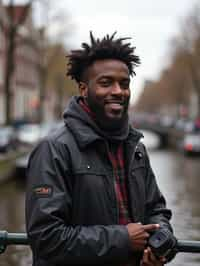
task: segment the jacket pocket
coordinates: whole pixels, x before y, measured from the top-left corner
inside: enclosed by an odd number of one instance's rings
[[[103,225],[112,224],[114,220],[112,206],[112,200],[110,197],[110,190],[109,185],[106,181],[110,178],[105,174],[105,171],[96,171],[96,169],[85,167],[77,170],[74,174],[75,182],[74,181],[73,200],[73,220],[72,218],[74,224],[91,225],[95,225],[99,224]]]

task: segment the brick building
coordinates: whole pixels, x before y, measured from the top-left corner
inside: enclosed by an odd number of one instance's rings
[[[39,76],[38,69],[40,62],[40,58],[39,47],[40,43],[39,32],[34,28],[32,16],[32,11],[30,8],[28,13],[24,19],[24,21],[20,27],[18,33],[16,40],[16,47],[14,57],[15,68],[12,76],[11,87],[11,91],[12,99],[11,103],[12,109],[12,120],[22,119],[26,118],[30,119],[34,119],[37,115],[39,88]],[[0,16],[1,22],[0,33],[0,124],[3,124],[5,121],[5,100],[4,81],[5,73],[6,55],[6,51],[8,44],[8,40],[6,32],[9,25],[9,18],[10,14],[8,5],[7,7],[3,6],[1,0],[0,1]],[[14,20],[18,21],[25,7],[24,5],[15,5],[14,8]]]

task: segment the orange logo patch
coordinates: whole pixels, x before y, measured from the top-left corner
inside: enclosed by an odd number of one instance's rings
[[[34,188],[34,190],[33,190],[35,195],[39,197],[50,197],[52,194],[53,190],[51,186],[47,185],[42,185],[44,186],[39,186]]]

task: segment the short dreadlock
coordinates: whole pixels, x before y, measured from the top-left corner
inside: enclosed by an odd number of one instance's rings
[[[101,59],[116,59],[121,61],[125,63],[129,70],[130,76],[135,75],[134,68],[135,66],[139,65],[140,61],[139,57],[134,54],[135,47],[131,47],[131,43],[123,43],[123,41],[131,39],[130,37],[114,39],[116,32],[114,32],[111,36],[107,35],[101,39],[95,39],[91,31],[90,33],[90,40],[91,44],[90,45],[86,43],[82,43],[82,49],[76,50],[72,50],[70,54],[67,57],[69,58],[67,75],[78,82],[82,81],[85,70],[95,61]]]

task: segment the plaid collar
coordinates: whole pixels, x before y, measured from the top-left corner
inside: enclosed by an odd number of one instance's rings
[[[79,102],[80,105],[86,113],[88,113],[91,118],[95,120],[96,118],[95,117],[95,113],[93,112],[92,111],[84,99],[85,98],[81,98]]]

